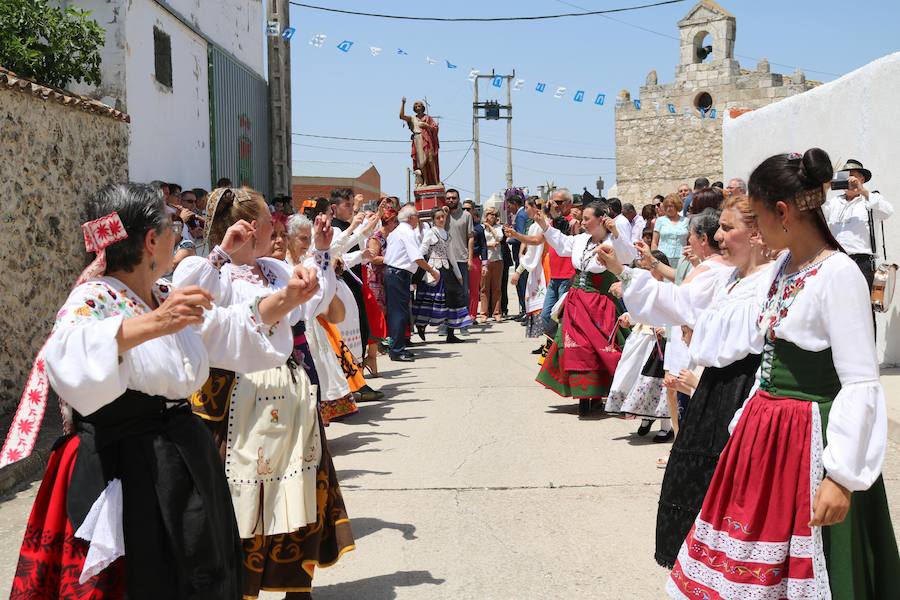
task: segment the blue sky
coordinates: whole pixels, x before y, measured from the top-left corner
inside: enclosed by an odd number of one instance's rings
[[[416,22],[334,14],[293,6],[290,23],[298,29],[292,43],[292,103],[294,133],[349,137],[406,140],[409,136],[398,116],[401,95],[408,97],[408,111],[413,100],[427,97],[432,115],[441,116],[441,176],[448,185],[461,189],[463,197],[474,195],[473,154],[464,155],[469,144],[443,140],[468,140],[471,136],[472,84],[466,79],[470,70],[511,72],[526,81],[523,91],[513,92],[513,146],[546,152],[597,157],[615,157],[614,104],[618,91],[628,88],[635,97],[649,70],[656,69],[661,83],[672,82],[679,55],[677,23],[695,3],[688,2],[611,15],[616,21],[597,16],[526,22],[482,23]],[[744,68],[754,68],[759,57],[769,58],[773,72],[790,73],[799,65],[809,78],[826,82],[900,48],[900,2],[886,0],[845,2],[834,0],[727,0],[719,3],[737,17],[736,57]],[[441,17],[533,15],[596,10],[642,4],[642,0],[530,0],[511,2],[419,2],[344,0],[307,0],[311,4],[361,11]],[[410,164],[408,144],[340,141],[294,136],[294,172],[321,164],[347,163],[348,168],[374,163],[381,174],[383,191],[400,196],[405,194],[405,168]],[[535,188],[549,179],[579,192],[584,186],[595,192],[595,179],[602,175],[608,189],[615,180],[615,161],[549,157],[513,152],[514,184]],[[481,199],[505,187],[505,148],[482,146]],[[481,140],[505,145],[504,121],[481,122]],[[486,81],[481,82],[482,97],[502,99]],[[308,44],[316,33],[328,36],[321,49]],[[586,90],[586,101],[580,104],[571,100],[575,89]],[[591,103],[596,93],[605,93],[607,102],[602,108]],[[561,85],[568,89],[563,99],[553,99],[552,90]],[[355,43],[346,54],[335,47],[345,39]],[[538,80],[548,84],[544,95],[533,91]],[[378,56],[371,55],[369,46],[383,48]],[[426,56],[442,61],[429,66]],[[444,59],[459,66],[448,70]],[[402,47],[409,55],[395,54]]]

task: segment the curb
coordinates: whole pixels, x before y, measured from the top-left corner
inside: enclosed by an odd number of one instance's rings
[[[31,481],[41,474],[45,468],[52,449],[52,443],[39,448],[37,446],[28,457],[7,466],[0,468],[0,498],[14,491],[24,483]]]

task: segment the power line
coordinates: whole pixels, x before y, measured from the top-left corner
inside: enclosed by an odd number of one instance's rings
[[[448,179],[453,176],[468,155],[472,148],[475,142],[471,142],[466,152],[456,166],[447,177]]]
[[[603,18],[662,37],[678,41],[680,41],[680,38],[666,33],[654,30],[609,16],[600,15],[604,17]],[[564,0],[555,0],[559,3],[588,12],[582,14],[590,14],[589,10],[585,8]],[[840,77],[840,74],[812,69],[803,68],[804,71],[837,77]],[[770,61],[770,64],[782,67],[795,69],[800,68],[795,65],[791,65]],[[760,59],[752,56],[734,53],[736,57],[753,60],[759,63]]]
[[[350,152],[370,154],[384,154],[405,155],[409,155],[409,151],[390,151],[368,150],[361,149],[339,148],[300,143],[301,142],[292,142],[292,146],[298,146],[311,148],[346,152]],[[461,147],[456,149],[448,149],[442,151],[444,152],[456,152],[463,151]]]
[[[295,132],[291,134],[296,136],[338,140],[345,141],[359,141],[389,143],[410,143],[406,140],[401,140],[366,138],[360,138],[301,133]],[[603,157],[555,153],[512,147],[513,151],[546,156],[590,160],[615,160],[615,157]],[[316,148],[342,151],[379,153],[380,154],[405,154],[408,152],[402,151],[374,151],[326,147],[300,143],[301,142],[293,142],[294,145]],[[506,148],[506,145],[489,142],[482,140],[478,143],[499,148]],[[463,140],[451,140],[441,141],[441,143],[448,142],[467,142],[472,143],[471,139]],[[451,149],[442,151],[446,152],[461,151],[461,149]]]
[[[364,138],[348,137],[312,134],[295,132],[291,134],[295,136],[337,140],[348,141],[361,141],[370,142],[393,143],[410,143],[409,140]],[[472,141],[469,139],[460,139],[456,140],[440,140],[440,143],[468,143]]]
[[[545,15],[504,17],[427,17],[361,12],[324,7],[291,1],[289,4],[300,7],[322,11],[349,15],[415,21],[462,22],[497,22],[542,20],[599,15],[637,10],[685,2],[685,0],[663,0],[657,2],[634,6],[586,12]]]
[[[513,151],[547,156],[578,159],[593,160],[615,160],[615,157],[601,157],[553,153],[540,151],[511,147]],[[480,141],[480,144],[483,144],[500,148],[506,148],[505,145],[490,143],[491,142]]]

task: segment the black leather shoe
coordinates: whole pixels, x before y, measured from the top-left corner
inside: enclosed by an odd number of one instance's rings
[[[390,360],[400,362],[414,362],[415,358],[411,354],[405,353],[404,354],[390,355]]]
[[[650,430],[653,424],[653,420],[647,419],[642,419],[641,424],[637,431],[637,436],[645,436]]]
[[[652,439],[653,443],[663,443],[668,442],[674,439],[674,430],[662,431],[662,430]]]
[[[466,343],[466,340],[461,339],[457,337],[454,335],[448,335],[445,342],[451,344]]]
[[[541,346],[531,351],[531,354],[534,355],[539,355],[543,353],[544,347],[545,346]]]

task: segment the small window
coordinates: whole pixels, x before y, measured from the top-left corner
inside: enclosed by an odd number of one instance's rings
[[[713,100],[710,94],[706,92],[702,92],[696,96],[694,103],[696,108],[705,111],[709,110],[713,104]]]
[[[162,85],[172,88],[172,67],[171,40],[169,35],[158,28],[154,27],[154,50],[155,72],[155,79]]]

